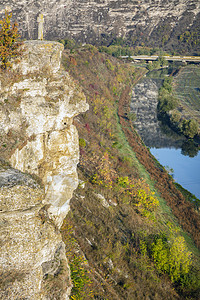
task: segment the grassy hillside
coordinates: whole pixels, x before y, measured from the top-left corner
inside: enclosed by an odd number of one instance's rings
[[[198,120],[198,121],[200,125],[200,113],[199,115],[200,107],[200,66],[198,65],[189,65],[185,67],[181,69],[181,70],[176,77],[174,81],[174,93],[177,98],[180,99],[181,103],[181,109],[183,113],[186,117],[188,116]]]
[[[199,295],[199,251],[196,246],[200,247],[199,240],[199,213],[192,204],[185,199],[181,192],[177,190],[173,180],[159,163],[152,156],[132,127],[129,105],[131,88],[145,73],[145,69],[136,69],[131,64],[123,63],[104,53],[99,53],[95,47],[88,45],[84,47],[63,54],[63,64],[65,68],[82,87],[90,107],[89,111],[74,120],[79,132],[80,154],[80,163],[78,167],[80,183],[71,202],[71,211],[66,218],[62,227],[63,239],[66,245],[66,253],[69,260],[74,287],[72,293],[71,299],[198,299]]]

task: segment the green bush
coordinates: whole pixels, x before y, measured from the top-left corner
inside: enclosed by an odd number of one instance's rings
[[[176,237],[172,237],[168,240],[164,238],[159,237],[153,244],[152,242],[151,254],[155,264],[156,264],[157,269],[169,275],[172,282],[177,282],[181,280],[185,275],[189,273],[190,269],[191,261],[191,252],[188,251],[186,245],[184,238],[180,236]]]
[[[79,141],[79,145],[81,148],[85,148],[86,146],[86,141],[82,138],[80,138]]]
[[[198,124],[196,120],[192,119],[188,120],[183,120],[182,123],[181,130],[184,135],[190,138],[194,138],[195,134],[196,136],[198,132]]]
[[[129,120],[132,120],[130,121],[135,122],[137,118],[136,114],[133,112],[128,112],[127,116]]]
[[[12,68],[12,61],[17,62],[22,55],[24,51],[22,47],[23,43],[19,41],[20,36],[18,32],[18,25],[15,21],[15,23],[11,25],[12,12],[5,11],[5,15],[3,19],[4,20],[0,20],[0,27],[1,25],[0,32],[0,66],[3,70],[4,69]]]
[[[163,84],[163,88],[169,92],[170,94],[172,91],[172,84],[173,78],[172,77],[168,77],[164,80]]]
[[[114,65],[113,65],[109,59],[106,59],[106,66],[110,71],[114,71],[115,69]]]
[[[78,256],[74,254],[70,262],[71,280],[72,280],[73,286],[70,298],[72,300],[76,300],[83,299],[84,290],[86,286],[86,285],[90,285],[90,279],[88,275],[88,271],[84,268],[84,265],[86,262],[82,256]],[[92,298],[92,291],[90,291],[90,295],[88,295],[89,300],[91,295]]]
[[[178,102],[177,98],[176,98],[169,93],[167,89],[162,88],[161,93],[160,91],[159,98],[158,109],[159,113],[165,114],[166,113],[176,108],[178,103]]]

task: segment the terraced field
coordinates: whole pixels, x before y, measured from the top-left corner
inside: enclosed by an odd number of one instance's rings
[[[189,65],[185,67],[181,69],[181,70],[175,78],[174,81],[174,95],[178,98],[180,99],[180,109],[185,116],[187,118],[194,118],[198,120],[198,121],[200,125],[200,65]]]

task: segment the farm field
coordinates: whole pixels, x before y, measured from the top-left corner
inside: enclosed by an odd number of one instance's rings
[[[183,68],[182,68],[178,74],[174,79],[173,86],[174,90],[174,94],[180,101],[180,108],[183,114],[186,118],[195,118],[199,123],[200,125],[200,66],[198,65],[189,65]]]

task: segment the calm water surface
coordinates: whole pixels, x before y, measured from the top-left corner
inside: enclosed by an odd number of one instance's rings
[[[162,165],[166,167],[167,165],[170,169],[171,167],[174,171],[173,174],[175,181],[182,185],[183,187],[192,193],[197,197],[200,199],[200,152],[194,157],[185,156],[181,154],[181,149],[165,148],[155,149],[157,148],[151,148],[151,152]]]
[[[157,117],[157,110],[159,82],[157,82],[158,75],[157,72],[150,72],[151,78],[145,78],[136,85],[133,90],[131,107],[131,111],[136,114],[137,118],[134,124],[136,129],[142,138],[145,144],[149,147],[151,152],[163,166],[173,169],[173,176],[176,181],[193,194],[200,199],[200,151],[191,148],[190,142],[187,146],[187,141],[183,138],[171,132],[164,131]],[[159,72],[169,72],[165,69]]]

